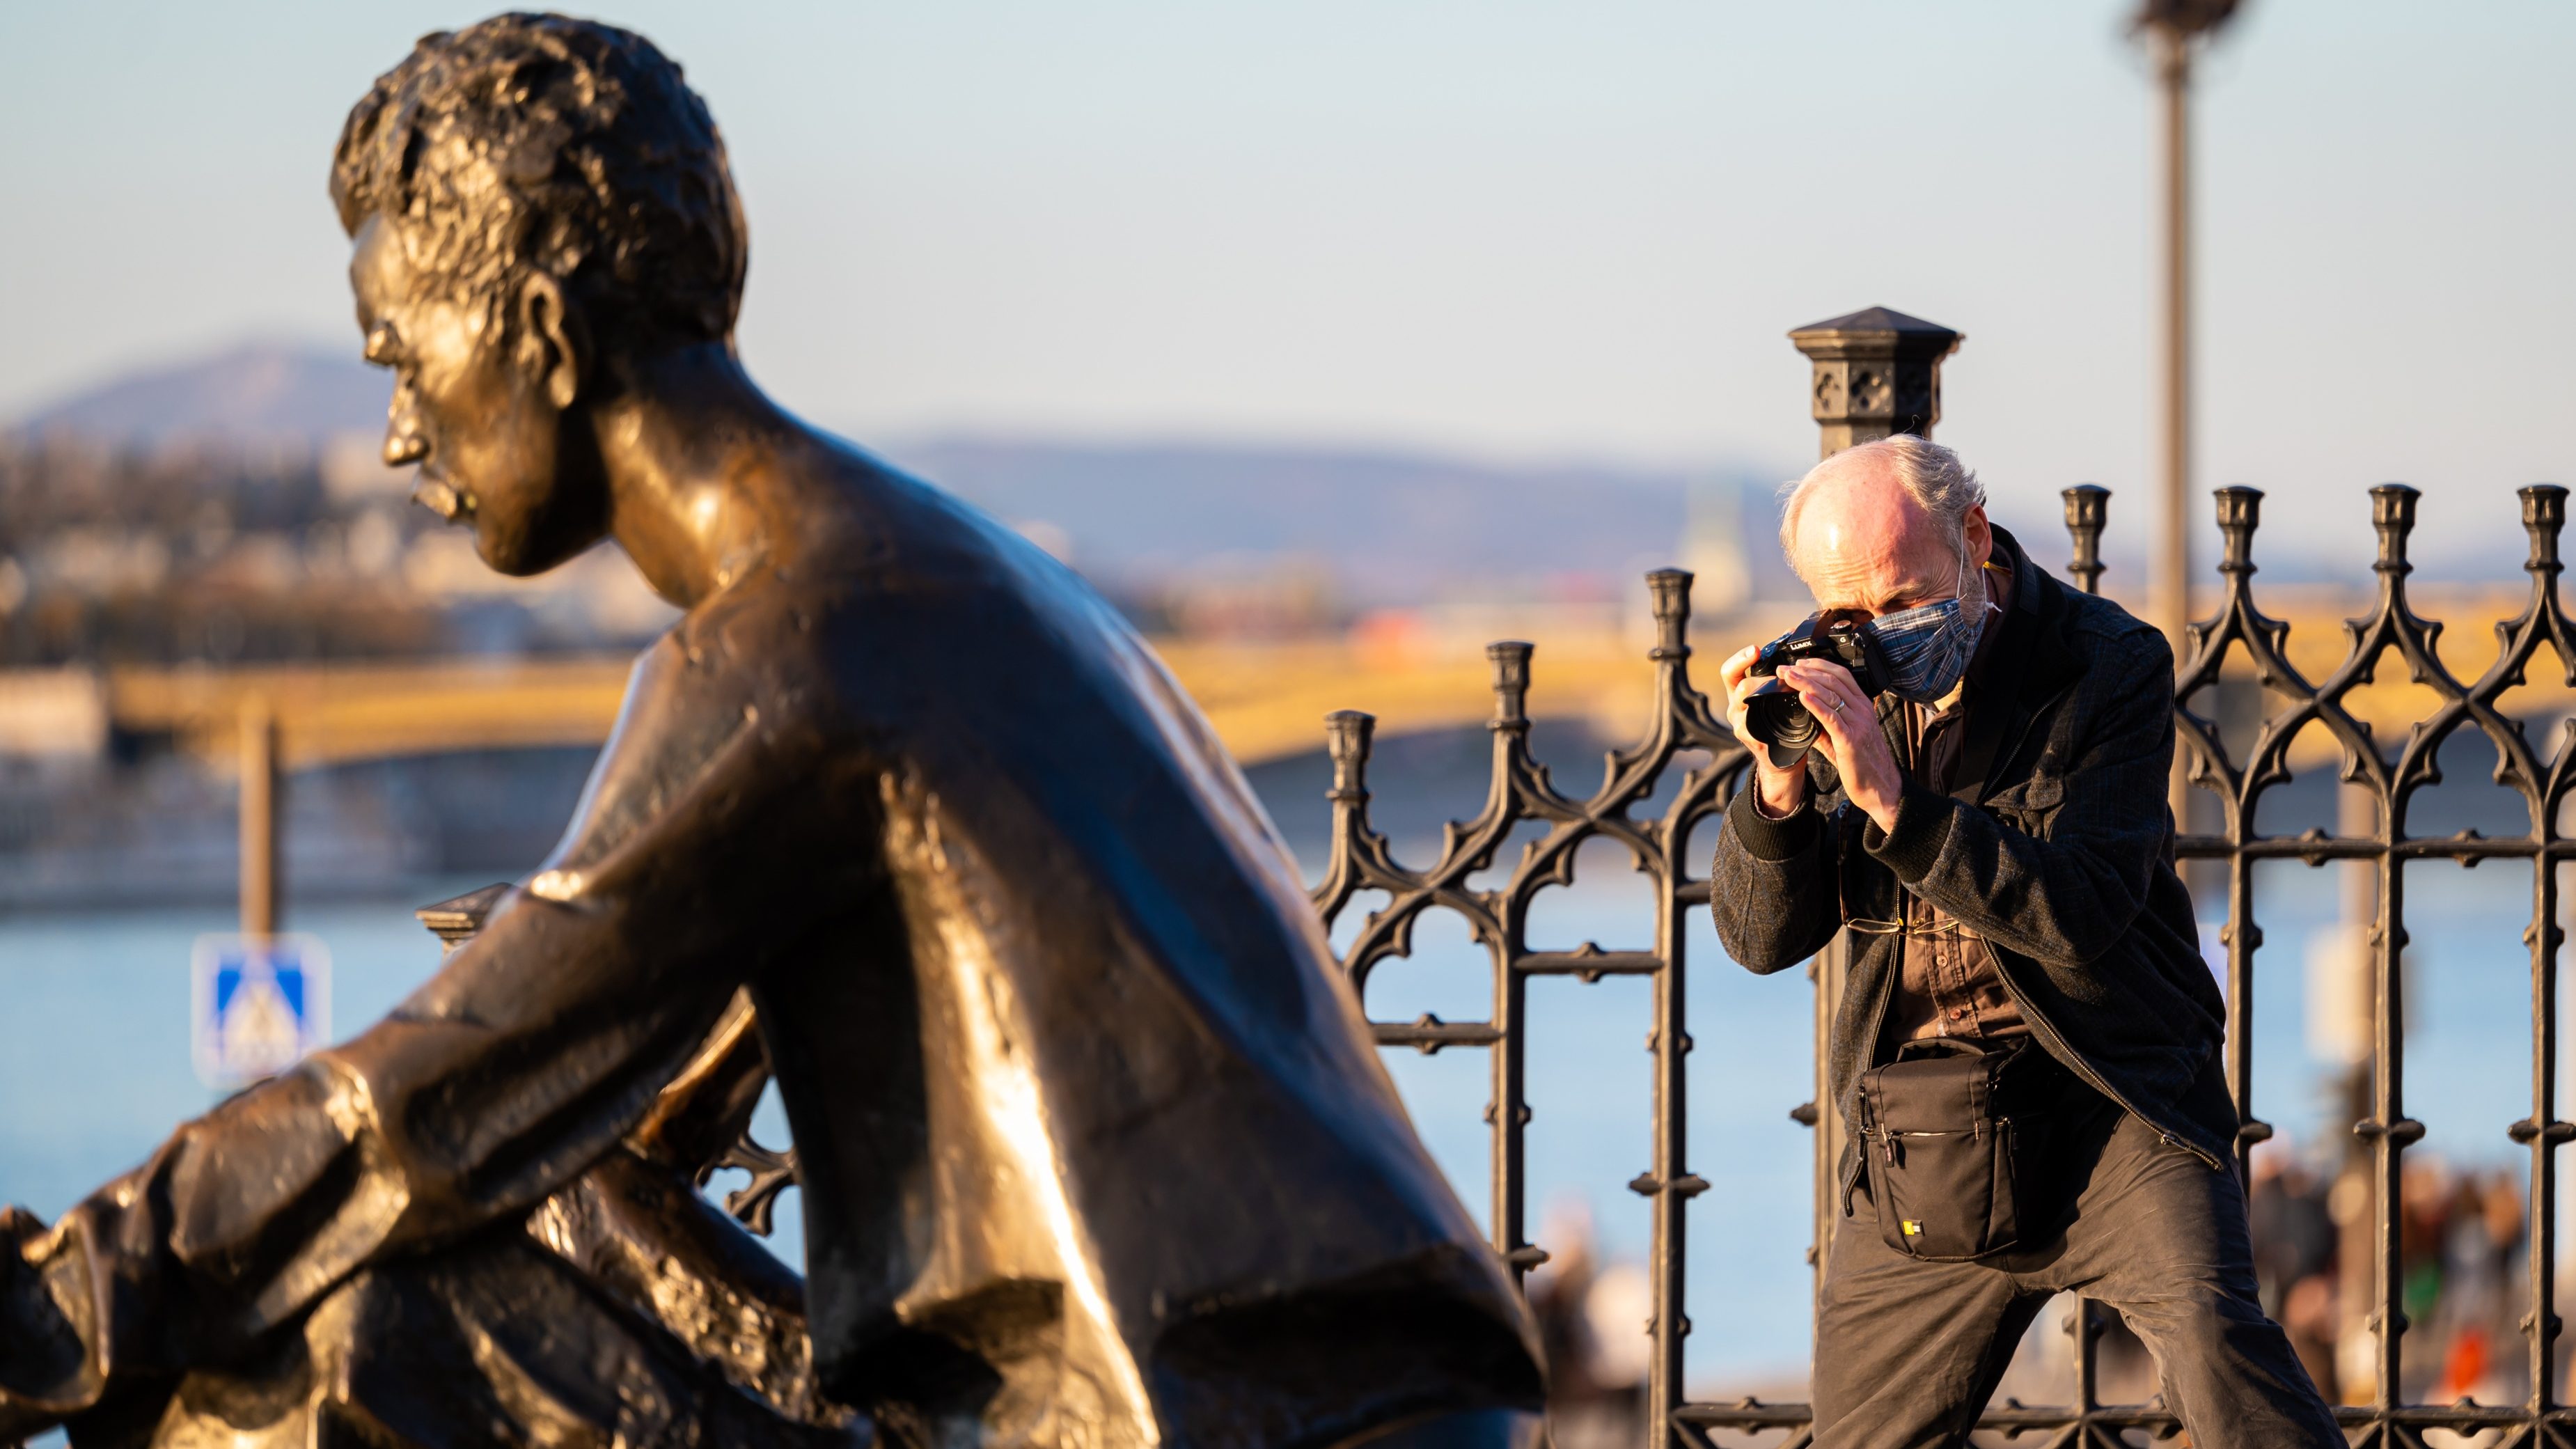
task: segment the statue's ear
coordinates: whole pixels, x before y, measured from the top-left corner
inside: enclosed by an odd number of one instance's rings
[[[552,405],[560,410],[569,408],[579,395],[590,360],[588,335],[576,308],[569,304],[559,279],[539,271],[528,278],[518,295],[519,353],[522,363],[533,372]]]

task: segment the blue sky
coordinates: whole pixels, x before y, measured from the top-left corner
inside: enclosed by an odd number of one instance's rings
[[[2047,524],[2056,488],[2085,479],[2115,487],[2114,536],[2145,520],[2152,308],[2150,97],[2118,3],[1422,3],[747,3],[610,7],[685,63],[727,132],[754,230],[743,344],[755,371],[793,407],[861,436],[934,430],[1384,443],[1493,455],[1800,466],[1814,447],[1787,327],[1879,302],[1965,329],[1940,432],[1985,473],[2006,518]],[[2266,486],[2303,545],[2361,557],[2367,484],[2397,477],[2428,489],[2426,545],[2457,554],[2511,540],[2512,487],[2572,475],[2564,425],[2576,384],[2576,197],[2564,151],[2576,128],[2576,6],[2520,0],[2445,7],[2369,0],[2257,0],[2204,70],[2201,480]],[[0,418],[129,367],[270,334],[354,344],[323,173],[344,110],[424,30],[472,21],[476,8],[333,3],[9,5],[0,25]]]

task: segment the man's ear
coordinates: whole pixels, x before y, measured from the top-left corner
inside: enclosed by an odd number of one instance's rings
[[[1962,537],[1968,564],[1972,567],[1982,566],[1992,554],[1993,537],[1984,506],[1980,504],[1971,508],[1962,518]]]
[[[559,410],[566,409],[578,398],[590,359],[587,334],[577,310],[569,305],[560,281],[548,273],[538,272],[529,277],[518,296],[521,363],[534,372],[549,401]]]

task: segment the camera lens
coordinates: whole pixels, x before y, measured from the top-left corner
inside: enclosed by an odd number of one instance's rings
[[[1746,729],[1754,738],[1781,751],[1798,752],[1811,747],[1821,732],[1817,720],[1794,691],[1774,680],[1767,682],[1746,699]]]

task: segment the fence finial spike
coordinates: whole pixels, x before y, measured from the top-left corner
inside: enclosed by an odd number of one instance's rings
[[[2214,491],[2218,524],[2225,544],[2221,568],[2222,573],[2251,573],[2256,570],[2251,558],[2252,537],[2259,526],[2262,490],[2244,485],[2233,485]]]
[[[1496,714],[1491,724],[1497,726],[1516,726],[1526,723],[1526,696],[1530,681],[1530,661],[1535,647],[1526,641],[1507,640],[1493,642],[1487,646],[1488,657],[1493,666],[1493,687],[1496,697]]]
[[[2104,570],[2099,553],[2100,539],[2106,524],[2110,490],[2090,483],[2072,486],[2062,491],[2065,521],[2075,553],[2069,565],[2069,573],[2087,593],[2099,593],[2099,577]]]
[[[1367,712],[1347,709],[1331,712],[1325,719],[1328,754],[1334,766],[1333,798],[1365,799],[1366,764],[1371,754],[1375,716]]]
[[[2545,483],[2528,485],[2518,490],[2522,505],[2522,521],[2531,542],[2526,570],[2535,573],[2556,573],[2560,570],[2559,541],[2565,522],[2568,490],[2563,486]]]
[[[2412,568],[2407,559],[2407,542],[2415,523],[2419,490],[2402,483],[2389,482],[2370,488],[2373,525],[2378,535],[2379,558],[2375,567],[2381,571],[2407,571]]]
[[[1645,577],[1649,590],[1653,615],[1658,628],[1658,641],[1653,657],[1660,659],[1686,657],[1686,627],[1691,611],[1691,591],[1695,576],[1692,571],[1676,568],[1663,568],[1649,572]]]

